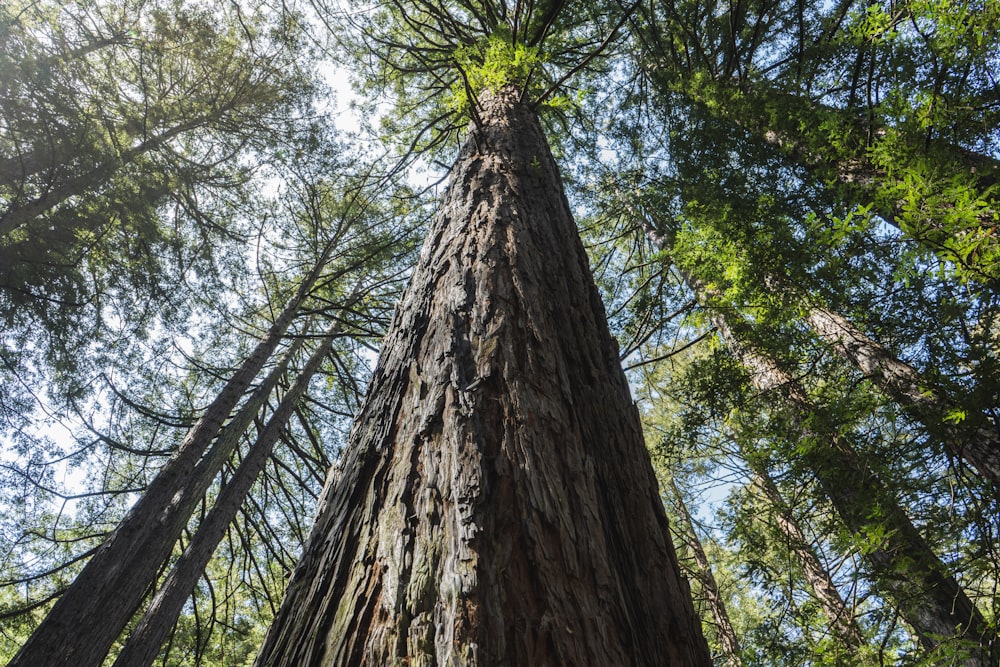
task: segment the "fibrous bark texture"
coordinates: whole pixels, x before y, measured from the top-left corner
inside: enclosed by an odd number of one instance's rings
[[[256,664],[260,665],[710,665],[710,660],[684,579],[680,575],[639,422],[555,165],[533,111],[517,101],[517,91],[507,90],[481,98],[480,120],[462,149],[410,286],[398,310],[352,435],[348,455],[322,494],[316,525]]]

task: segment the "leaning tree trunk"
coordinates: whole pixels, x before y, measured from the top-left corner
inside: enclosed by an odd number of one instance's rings
[[[829,572],[823,565],[770,475],[765,466],[753,461],[753,457],[748,455],[747,460],[753,473],[754,484],[760,489],[774,513],[776,525],[787,541],[787,546],[801,567],[811,590],[830,626],[831,632],[850,653],[855,654],[864,646],[865,642],[861,629],[837,588]]]
[[[462,149],[410,286],[396,314],[338,475],[332,473],[321,498],[316,525],[256,665],[705,665],[711,664],[685,580],[681,577],[639,422],[553,159],[534,113],[511,88],[481,97],[480,121]]]
[[[676,509],[679,526],[675,525],[675,534],[688,547],[695,562],[695,570],[692,575],[701,585],[703,594],[711,613],[722,654],[728,667],[742,667],[743,661],[740,656],[739,643],[711,565],[696,531],[695,525],[682,494],[672,478],[669,482],[673,503]]]
[[[833,429],[810,427],[816,412],[803,387],[770,356],[735,335],[724,317],[717,311],[711,318],[726,343],[750,374],[752,383],[761,392],[783,395],[787,399],[792,419],[800,430],[804,439],[814,441],[800,450],[804,465],[813,473],[846,528],[854,535],[867,540],[862,556],[879,592],[893,602],[906,622],[913,628],[921,644],[929,651],[952,643],[965,657],[959,664],[969,667],[986,667],[991,664],[990,651],[995,638],[986,621],[941,560],[934,554],[904,511],[870,468],[864,464],[857,451]]]
[[[94,191],[107,182],[116,172],[142,155],[158,149],[173,139],[208,122],[208,118],[200,116],[169,129],[115,156],[109,157],[89,170],[72,176],[59,183],[52,183],[35,197],[24,202],[13,200],[0,215],[0,238],[6,235],[68,200]]]
[[[823,445],[807,447],[803,454],[805,466],[814,474],[847,530],[862,537],[872,529],[886,533],[881,543],[869,546],[863,555],[870,573],[881,593],[894,602],[905,620],[913,627],[922,645],[929,649],[959,638],[974,645],[969,659],[964,663],[967,667],[984,667],[990,663],[991,650],[995,651],[996,638],[981,614],[940,560],[930,549],[904,511],[871,470],[864,466],[858,453],[833,430],[815,432],[807,426],[816,412],[803,387],[772,357],[735,335],[721,311],[715,311],[710,318],[724,341],[751,376],[752,383],[759,391],[783,394],[803,435]],[[648,220],[642,222],[645,235],[658,249],[670,248],[670,235],[659,232]],[[706,289],[698,280],[681,270],[683,279],[702,302],[707,299]]]
[[[1000,492],[1000,431],[987,414],[976,410],[955,421],[954,415],[961,407],[953,403],[915,368],[899,359],[868,336],[850,321],[835,311],[815,305],[810,311],[808,322],[816,333],[842,356],[851,362],[909,414],[928,429],[931,436],[942,441],[948,453],[966,460],[979,475],[993,485],[994,489]]]
[[[807,321],[814,332],[838,354],[871,379],[878,388],[916,421],[924,426],[932,438],[941,443],[949,454],[962,459],[982,478],[1000,493],[1000,425],[985,410],[965,410],[918,370],[897,357],[841,314],[821,305],[809,303]],[[804,300],[802,292],[789,285],[788,281],[773,274],[764,274],[762,282],[770,289],[798,300]],[[658,232],[648,220],[642,220],[646,236],[661,250],[670,250],[674,240],[672,234]],[[1000,172],[1000,163],[992,159],[994,177]]]
[[[902,360],[869,336],[845,316],[825,306],[809,302],[807,322],[816,335],[873,382],[886,396],[897,404],[913,419],[924,426],[931,437],[942,444],[950,455],[962,459],[983,479],[992,485],[995,491],[1000,492],[1000,428],[986,411],[964,409],[917,369]],[[801,293],[773,275],[766,275],[763,281],[769,288],[797,299],[802,299]]]
[[[96,552],[7,667],[88,667],[101,665],[113,643],[140,606],[197,505],[284,370],[289,355],[269,373],[245,405],[223,430],[224,422],[271,357],[322,269],[323,261],[318,262],[273,324],[190,430],[177,451],[155,477],[142,496]],[[219,434],[214,447],[208,447]]]

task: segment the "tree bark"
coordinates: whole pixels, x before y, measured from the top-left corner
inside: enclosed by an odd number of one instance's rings
[[[675,528],[675,533],[679,534],[679,539],[690,549],[697,569],[693,575],[701,585],[715,624],[716,633],[722,653],[728,667],[742,667],[743,662],[740,656],[739,643],[712,569],[711,564],[702,546],[693,521],[680,490],[671,478],[670,484],[673,503],[678,512],[681,525]]]
[[[91,559],[7,667],[88,667],[101,665],[113,643],[140,605],[200,500],[282,373],[288,356],[274,368],[210,449],[210,445],[242,396],[270,358],[312,287],[332,247],[332,243],[253,351],[229,380],[187,435],[177,451],[152,481],[146,491]]]
[[[855,618],[841,596],[828,571],[822,564],[768,472],[762,465],[758,465],[747,458],[753,471],[754,483],[761,491],[775,513],[777,527],[786,538],[788,547],[802,568],[806,579],[825,616],[829,622],[831,632],[853,655],[866,643]]]
[[[903,618],[914,630],[921,644],[928,650],[952,643],[967,655],[961,664],[967,667],[988,667],[991,663],[991,646],[996,641],[985,620],[944,564],[930,549],[912,522],[872,470],[868,468],[853,447],[831,428],[819,430],[809,426],[816,411],[802,386],[771,357],[735,335],[724,317],[716,311],[711,318],[728,346],[750,373],[752,383],[758,391],[783,395],[792,411],[792,417],[804,438],[813,441],[801,449],[805,465],[814,475],[848,530],[866,542],[861,554],[879,591],[894,603]]]
[[[310,381],[330,351],[335,337],[340,329],[340,321],[335,321],[316,348],[243,460],[229,481],[221,490],[212,508],[199,526],[194,536],[158,591],[114,663],[114,667],[145,667],[153,664],[167,635],[176,622],[186,602],[253,485],[264,468],[279,437],[308,387]]]
[[[916,420],[924,425],[932,436],[942,441],[948,452],[967,461],[980,476],[992,483],[994,489],[1000,492],[1000,432],[986,413],[975,412],[955,421],[960,406],[950,401],[916,369],[902,361],[869,337],[843,316],[829,309],[816,306],[810,310],[808,321],[815,332],[841,355],[874,381],[877,386]]]
[[[463,146],[412,281],[393,321],[339,474],[331,474],[321,497],[316,524],[256,665],[711,665],[685,579],[681,577],[639,422],[555,165],[533,110],[518,101],[518,90],[480,96],[479,122]]]

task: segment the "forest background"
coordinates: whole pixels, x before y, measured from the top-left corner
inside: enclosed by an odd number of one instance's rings
[[[262,439],[274,440],[157,655],[158,665],[239,665],[252,663],[309,532],[319,490],[339,459],[376,356],[470,117],[470,94],[490,86],[497,64],[532,72],[539,107],[644,424],[679,554],[718,665],[946,664],[964,645],[921,625],[928,580],[940,581],[982,636],[996,636],[1000,489],[998,155],[1000,4],[992,0],[812,3],[777,1],[604,3],[396,2],[376,7],[319,3],[62,2],[15,0],[0,8],[0,657],[10,660],[262,340],[275,339],[256,382],[239,390],[226,414],[228,448],[193,499],[157,589]],[[520,12],[545,28],[537,44],[475,25]],[[355,126],[341,121],[330,86],[330,71],[351,72]],[[385,15],[408,16],[408,31],[378,32]],[[428,24],[450,37],[430,46],[421,39]]]

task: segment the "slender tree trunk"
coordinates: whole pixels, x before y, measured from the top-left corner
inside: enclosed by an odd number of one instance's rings
[[[193,538],[155,596],[114,663],[114,667],[145,667],[153,664],[167,635],[176,622],[186,602],[257,478],[263,470],[280,435],[308,387],[309,382],[329,353],[335,337],[341,328],[337,320],[330,328],[301,371],[228,483],[221,490],[211,510],[199,526]]]
[[[32,149],[10,157],[0,157],[0,187],[11,187],[19,190],[23,185],[23,181],[30,177],[43,171],[52,171],[59,165],[56,159],[56,149],[50,145],[44,147]]]
[[[680,525],[675,528],[675,532],[691,552],[697,569],[693,574],[700,584],[712,615],[723,656],[728,667],[741,667],[743,662],[740,656],[739,643],[712,569],[711,564],[702,546],[693,521],[680,490],[671,478],[670,484],[673,503],[677,511]]]
[[[966,460],[980,476],[992,483],[995,489],[1000,493],[1000,432],[987,414],[974,412],[957,421],[947,419],[960,408],[951,402],[931,383],[925,380],[919,371],[899,359],[869,337],[843,316],[827,308],[813,307],[808,317],[808,322],[819,336],[875,383],[882,391],[927,428],[931,435],[941,440],[950,453]]]
[[[50,135],[35,144],[14,140],[15,151],[27,145],[32,147],[17,152],[12,156],[0,156],[0,187],[16,187],[26,179],[44,171],[52,171],[65,162],[65,155],[80,154],[73,142],[56,138]],[[60,53],[43,57],[35,56],[32,65],[37,71],[49,68],[59,68],[65,63],[81,59],[93,52],[115,45],[126,45],[129,37],[119,36],[100,38],[74,49],[69,49]],[[23,72],[13,75],[19,79],[23,77]]]
[[[818,430],[808,425],[816,411],[802,386],[771,357],[735,336],[725,318],[716,311],[713,321],[726,343],[749,372],[754,385],[759,391],[780,394],[786,398],[803,437],[814,441],[803,450],[804,463],[812,472],[848,530],[869,542],[861,552],[869,571],[880,592],[894,602],[903,618],[911,625],[923,646],[929,650],[960,639],[969,656],[961,663],[967,667],[988,667],[991,663],[989,646],[995,641],[987,623],[944,564],[930,549],[908,517],[879,479],[863,462],[858,453],[833,430]]]
[[[811,305],[807,321],[815,333],[841,356],[874,381],[879,388],[918,422],[924,425],[930,435],[940,441],[949,453],[965,461],[1000,493],[1000,428],[987,413],[979,411],[964,414],[960,420],[952,418],[962,409],[915,368],[904,362],[867,335],[852,322],[839,313],[823,306]],[[671,247],[668,235],[658,233],[648,224],[645,228],[647,237],[661,250]],[[765,276],[764,283],[770,287],[788,293],[796,293],[772,276]]]
[[[835,585],[829,572],[822,564],[765,467],[754,463],[752,456],[747,458],[754,475],[754,483],[761,491],[773,510],[777,526],[786,539],[788,547],[802,568],[807,582],[830,625],[831,632],[850,653],[855,654],[865,643],[861,630]]]
[[[71,177],[44,190],[37,196],[23,203],[15,201],[0,215],[0,237],[5,236],[34,218],[48,211],[71,197],[94,190],[110,178],[120,165],[115,161],[102,164],[85,173]]]
[[[198,503],[283,372],[289,355],[273,370],[222,434],[214,447],[209,447],[238,402],[273,353],[314,283],[331,248],[332,243],[251,354],[233,375],[186,436],[180,447],[150,484],[146,491],[91,559],[7,667],[88,667],[102,664],[111,646],[140,605]]]
[[[316,525],[257,660],[258,666],[353,665],[710,665],[710,660],[685,580],[681,577],[639,422],[555,165],[536,117],[514,89],[481,96],[480,124],[464,144],[417,268],[388,335],[339,475],[331,474],[321,498]]]

